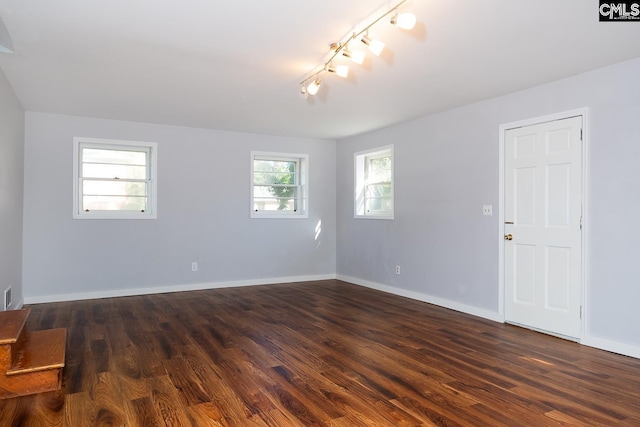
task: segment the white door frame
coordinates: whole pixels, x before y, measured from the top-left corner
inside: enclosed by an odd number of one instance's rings
[[[504,211],[505,183],[505,132],[510,129],[527,126],[579,116],[583,118],[582,151],[582,227],[581,231],[582,241],[582,251],[581,255],[582,267],[581,293],[582,297],[581,306],[581,332],[579,342],[584,335],[588,325],[587,321],[588,315],[586,308],[588,300],[587,289],[586,249],[587,245],[586,232],[588,223],[587,214],[588,177],[590,176],[588,172],[588,109],[582,108],[524,120],[499,125],[499,182],[498,239],[499,257],[498,280],[499,289],[498,296],[498,304],[499,316],[505,323],[505,279],[504,275],[505,263],[504,238],[504,228],[505,215]]]

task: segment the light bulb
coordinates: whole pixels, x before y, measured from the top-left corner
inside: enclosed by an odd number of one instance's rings
[[[307,93],[310,95],[316,95],[319,89],[321,82],[321,80],[320,79],[316,79],[307,86]]]
[[[384,43],[378,40],[370,38],[368,35],[364,35],[361,40],[371,51],[371,52],[377,56],[381,54],[384,49],[385,45]]]
[[[331,65],[326,68],[328,72],[334,73],[339,76],[345,78],[349,75],[348,74],[349,69],[347,65],[341,65],[335,66]]]
[[[391,24],[395,25],[401,29],[410,30],[414,28],[416,23],[416,16],[412,13],[403,13],[395,15],[391,18]]]
[[[349,50],[345,48],[342,52],[344,56],[350,59],[355,63],[360,65],[363,64],[365,56],[365,52],[360,50],[352,51]]]

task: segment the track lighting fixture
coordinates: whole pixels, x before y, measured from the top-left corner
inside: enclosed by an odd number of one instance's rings
[[[351,42],[360,41],[368,47],[371,52],[377,56],[381,54],[384,49],[385,45],[382,41],[375,39],[369,35],[369,31],[372,27],[391,14],[394,13],[389,22],[399,28],[409,30],[415,27],[416,21],[415,15],[411,13],[398,13],[398,9],[409,0],[402,0],[363,28],[358,31],[354,31],[347,37],[341,41],[330,44],[331,54],[326,62],[308,73],[304,79],[300,83],[300,96],[305,99],[310,95],[315,95],[319,90],[321,83],[319,76],[325,72],[332,73],[344,78],[348,76],[349,68],[345,65],[335,65],[334,60],[341,56],[351,59],[355,64],[361,64],[364,62],[365,52],[361,50],[351,50],[349,47]]]
[[[331,73],[334,73],[339,76],[345,78],[348,76],[349,67],[345,65],[340,65],[336,66],[331,65],[327,66],[326,70]]]
[[[416,16],[412,13],[403,13],[399,14],[396,12],[390,21],[391,24],[396,26],[401,29],[410,30],[414,28],[416,23]]]
[[[307,94],[312,95],[316,95],[319,89],[321,83],[321,79],[316,79],[310,83],[307,87],[306,90]]]
[[[344,45],[341,43],[331,43],[330,46],[331,51],[338,53],[341,51],[343,56],[350,59],[355,63],[360,65],[363,64],[365,56],[365,52],[360,50],[356,50],[354,51],[350,50],[348,45]],[[355,38],[355,33],[351,38]]]
[[[345,47],[342,51],[342,55],[350,59],[355,63],[361,65],[364,61],[365,55],[364,51],[358,50],[352,51]]]
[[[369,37],[368,33],[361,38],[361,42],[365,44],[374,55],[379,56],[382,52],[384,50],[385,44],[379,40],[373,39]]]

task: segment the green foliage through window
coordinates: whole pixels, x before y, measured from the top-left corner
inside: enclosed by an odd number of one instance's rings
[[[304,172],[306,157],[292,157],[267,154],[252,154],[253,170],[253,212],[258,215],[264,214],[304,215]]]
[[[259,211],[266,210],[289,211],[297,211],[298,207],[299,191],[299,160],[295,159],[266,159],[254,158],[254,174],[253,178],[254,186],[254,210]]]

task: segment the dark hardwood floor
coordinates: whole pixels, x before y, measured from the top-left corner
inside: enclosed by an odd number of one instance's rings
[[[492,426],[611,425],[640,426],[640,361],[516,327],[505,325],[338,281],[325,281],[33,305],[28,327],[32,330],[68,327],[67,358],[62,391],[0,401],[0,426],[325,426],[406,426],[457,425]]]

